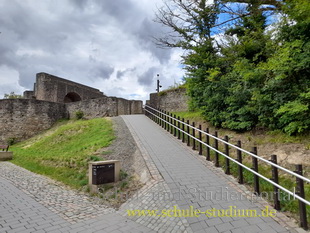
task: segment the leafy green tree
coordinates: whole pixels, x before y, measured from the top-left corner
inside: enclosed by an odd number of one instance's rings
[[[211,5],[205,0],[196,1],[186,0],[171,0],[166,2],[165,7],[160,9],[156,20],[172,29],[170,34],[156,40],[158,44],[168,47],[180,47],[186,51],[182,59],[185,65],[188,94],[191,100],[190,106],[192,109],[199,108],[207,120],[217,126],[241,131],[259,127],[263,127],[271,129],[282,129],[289,134],[301,133],[309,129],[309,102],[308,95],[310,87],[309,83],[310,51],[309,39],[310,25],[310,3],[306,0],[288,0],[284,1],[270,0],[216,0]],[[270,14],[278,14],[279,22],[270,29]]]

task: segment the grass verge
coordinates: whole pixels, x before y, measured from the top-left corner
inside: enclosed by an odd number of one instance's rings
[[[114,134],[111,121],[107,119],[97,118],[98,119],[86,120],[77,120],[63,121],[59,123],[54,127],[44,133],[23,142],[14,145],[10,148],[14,153],[14,158],[12,162],[17,165],[36,173],[48,176],[74,188],[80,188],[86,185],[88,182],[87,174],[89,161],[97,160],[100,159],[92,154],[100,148],[109,146],[115,137]]]

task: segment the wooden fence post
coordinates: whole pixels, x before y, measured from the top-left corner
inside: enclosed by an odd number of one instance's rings
[[[181,137],[180,132],[180,117],[178,116],[177,120],[178,118],[178,125],[177,123],[178,127],[178,139],[181,139],[180,135]]]
[[[193,141],[193,145],[192,149],[195,150],[196,150],[196,146],[195,133],[195,122],[192,123],[193,128],[192,131]]]
[[[182,132],[183,130],[182,135],[182,141],[184,144],[185,140],[185,132],[184,134],[185,131],[184,118],[182,118]]]
[[[206,128],[206,134],[207,132],[206,137],[206,144],[209,145],[210,145],[210,139],[208,133],[209,135],[209,128]],[[206,147],[206,160],[210,161],[210,148],[208,147]]]
[[[238,181],[241,185],[242,184],[244,183],[243,174],[243,167],[239,165],[238,166],[238,173],[239,177]],[[242,153],[241,151],[237,149],[237,159],[242,165]],[[237,145],[240,149],[241,147],[241,142],[242,141],[238,140]]]
[[[300,225],[303,229],[308,230],[307,218],[306,205],[305,203],[299,200],[299,207],[300,221]],[[296,178],[297,190],[297,194],[301,197],[305,199],[304,182],[305,181],[297,177]],[[303,172],[302,165],[296,165],[296,169],[295,173],[300,174],[298,175],[303,175]]]
[[[170,133],[172,134],[174,129],[173,125],[174,121],[173,119],[173,115],[171,112],[170,117],[170,121],[171,119],[170,124],[171,122],[170,127]]]
[[[214,140],[214,147],[217,151],[218,149],[218,143],[217,136],[218,138],[218,133],[216,130],[214,135],[216,138]],[[218,167],[219,167],[219,154],[216,150],[215,155],[215,166]]]
[[[190,146],[190,133],[189,120],[187,120],[187,146]]]
[[[279,192],[279,188],[275,186],[273,186],[274,191],[273,194],[274,203],[274,207],[276,210],[280,210],[281,209],[280,207]],[[272,166],[272,181],[276,183],[277,184],[279,184],[278,172],[278,168],[274,166]],[[270,161],[275,164],[277,164],[277,156],[275,155],[271,155],[271,159]]]
[[[168,111],[167,111],[166,115],[167,113],[167,130],[169,133],[170,129],[170,123],[169,125],[170,121],[170,115]]]
[[[225,170],[225,174],[230,175],[230,160],[227,158],[225,158],[225,163],[226,167]],[[229,155],[229,147],[226,143],[225,145],[225,153],[228,157]],[[229,141],[229,137],[226,135],[224,139],[227,143]]]
[[[259,182],[259,178],[255,173],[254,175],[254,190],[257,195],[261,194],[260,193]],[[252,169],[256,172],[258,172],[258,159],[254,157],[252,157],[252,167],[253,165]],[[253,147],[252,152],[253,154],[257,155],[257,147]]]
[[[199,126],[199,141],[200,139],[199,146],[199,155],[202,155],[202,142],[201,144],[202,138],[202,134],[201,130],[202,128],[200,123]]]
[[[174,124],[173,122],[174,128],[174,132],[173,133],[174,137],[176,137],[177,129],[176,128],[177,124],[176,123],[176,116],[174,113]]]

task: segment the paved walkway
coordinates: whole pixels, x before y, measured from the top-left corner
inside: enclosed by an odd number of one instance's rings
[[[254,203],[244,197],[248,194],[243,191],[241,186],[225,175],[211,164],[199,159],[197,153],[193,152],[187,147],[149,119],[141,115],[122,116],[135,138],[147,152],[151,158],[170,189],[177,204],[179,209],[188,209],[192,206],[202,212],[212,208],[228,210],[231,205],[233,209],[240,210],[245,209],[256,210],[257,214],[261,214],[262,209],[266,208],[267,203]],[[198,217],[187,217],[186,219],[190,226],[190,229],[194,232],[206,232],[210,233],[215,232],[266,232],[270,233],[277,232],[295,232],[295,230],[280,224],[271,217],[208,217],[202,214]],[[215,195],[212,199],[209,195]],[[281,219],[276,220],[281,221]]]
[[[31,172],[7,162],[0,162],[0,233],[25,232],[155,232],[231,232],[297,232],[293,229],[286,227],[284,223],[278,224],[283,218],[274,219],[269,217],[207,217],[203,214],[199,217],[164,217],[162,210],[167,214],[169,210],[183,210],[193,208],[202,211],[213,208],[220,209],[228,209],[230,205],[237,209],[251,209],[261,213],[261,209],[265,208],[266,203],[252,203],[245,198],[233,201],[226,197],[233,195],[241,197],[241,193],[247,195],[244,189],[231,178],[210,163],[203,160],[194,152],[146,117],[142,115],[122,116],[133,135],[143,155],[153,179],[138,192],[136,196],[127,201],[118,211],[102,205],[98,199],[71,190],[48,178]],[[155,215],[128,216],[128,210],[157,210]],[[207,194],[218,193],[217,198],[207,198]]]
[[[32,173],[24,169],[7,162],[0,162],[0,233],[15,233],[13,232],[24,233],[32,232],[41,233],[49,232],[47,233],[88,232],[111,232],[115,233],[126,232],[153,232],[152,230],[122,216],[113,209],[103,206],[98,200],[69,189],[62,185],[46,177]]]

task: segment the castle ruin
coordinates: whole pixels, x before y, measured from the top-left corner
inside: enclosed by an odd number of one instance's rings
[[[74,118],[77,111],[82,111],[86,119],[101,117],[136,114],[140,114],[143,112],[142,105],[142,101],[138,100],[131,100],[115,97],[109,97],[105,95],[97,89],[74,82],[52,75],[45,73],[37,73],[33,91],[24,91],[24,99],[4,99],[0,100],[0,143],[5,143],[10,139],[23,140],[33,136],[40,132],[49,128],[58,120],[66,118]]]

